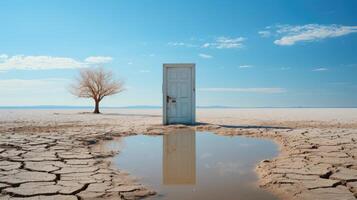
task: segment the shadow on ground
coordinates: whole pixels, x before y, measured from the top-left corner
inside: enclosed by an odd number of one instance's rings
[[[113,113],[105,113],[101,115],[110,116],[126,116],[141,117],[161,117],[161,115],[145,114],[129,114]]]
[[[289,127],[278,126],[274,126],[256,125],[232,125],[218,124],[214,124],[202,122],[198,122],[195,124],[191,126],[209,125],[218,126],[224,128],[229,128],[246,129],[257,129],[261,128],[266,129],[292,129]]]
[[[104,116],[124,116],[141,117],[161,117],[161,115],[145,114],[131,114],[115,113],[103,113],[95,114],[92,112],[79,112],[78,114],[82,115],[85,114],[93,115]],[[58,115],[60,113],[53,113]],[[68,115],[70,115],[69,113]]]

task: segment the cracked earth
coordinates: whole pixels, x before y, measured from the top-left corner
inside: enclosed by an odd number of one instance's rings
[[[257,168],[258,173],[261,177],[260,186],[267,188],[283,197],[293,197],[297,199],[337,199],[341,200],[356,199],[357,195],[357,147],[356,143],[357,137],[357,131],[354,129],[343,129],[331,131],[328,129],[303,129],[301,130],[293,130],[278,132],[274,133],[279,135],[282,145],[282,153],[275,159],[270,161],[268,160],[262,161]]]
[[[155,193],[130,179],[127,173],[122,172],[110,168],[110,163],[103,158],[113,156],[113,152],[99,152],[91,150],[91,143],[95,143],[98,136],[76,137],[74,133],[71,137],[67,134],[53,133],[27,134],[6,133],[2,133],[0,137],[0,187],[2,195],[0,199],[86,199],[101,198],[132,199],[153,194]]]
[[[161,126],[160,110],[115,110],[108,114],[98,115],[87,114],[76,111],[12,111],[2,110],[0,116],[0,199],[137,199],[156,194],[155,192],[142,184],[127,173],[111,166],[110,159],[116,152],[108,152],[99,145],[103,141],[134,134],[161,134],[186,126]],[[198,125],[189,127],[201,131],[211,131],[224,135],[241,135],[253,137],[271,138],[279,144],[281,152],[278,157],[271,160],[264,160],[260,162],[256,169],[259,179],[258,185],[276,195],[281,199],[329,199],[350,200],[357,199],[357,110],[304,110],[250,110],[206,109],[198,112]]]

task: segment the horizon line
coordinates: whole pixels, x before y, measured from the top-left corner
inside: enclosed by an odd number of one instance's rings
[[[196,108],[223,108],[221,109],[228,108],[244,109],[251,108],[357,108],[357,106],[235,106],[215,105],[207,105],[203,106],[196,106]],[[92,108],[95,106],[81,106],[61,105],[27,105],[5,106],[1,106],[0,104],[0,109],[83,109]],[[101,109],[135,109],[133,108],[142,109],[146,108],[149,109],[161,109],[162,107],[163,106],[155,105],[132,105],[128,106],[102,106]]]

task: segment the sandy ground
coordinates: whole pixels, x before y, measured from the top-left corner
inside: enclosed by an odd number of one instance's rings
[[[100,141],[133,134],[163,134],[172,129],[177,129],[184,126],[161,126],[161,110],[157,109],[140,110],[128,109],[101,110],[105,114],[97,115],[90,114],[83,110],[0,110],[0,186],[1,194],[0,199],[8,199],[29,197],[33,199],[75,199],[108,198],[133,199],[155,194],[151,190],[132,179],[129,175],[111,167],[108,159],[115,152],[103,152],[97,145]],[[272,192],[282,199],[357,199],[357,109],[322,109],[198,109],[197,114],[198,125],[189,127],[198,130],[208,130],[225,135],[244,135],[252,137],[260,137],[271,138],[279,144],[281,152],[274,160],[264,160],[257,166],[256,170],[260,178],[258,185]]]

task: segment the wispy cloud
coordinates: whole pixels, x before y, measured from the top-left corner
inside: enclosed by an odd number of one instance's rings
[[[342,64],[341,67],[352,67],[350,68],[354,67],[357,67],[357,64],[355,63],[351,64]]]
[[[316,68],[311,71],[313,71],[317,72],[322,71],[328,71],[328,68],[320,67],[321,68]]]
[[[198,46],[190,43],[180,42],[168,42],[167,45],[177,47],[177,46],[186,47],[196,47]]]
[[[92,64],[99,64],[108,63],[112,61],[113,59],[112,57],[106,56],[90,56],[92,57],[87,57],[85,60],[85,62]]]
[[[213,57],[213,56],[207,54],[201,53],[200,52],[199,57],[206,59],[209,59]]]
[[[267,30],[262,30],[264,31],[259,31],[258,34],[262,37],[270,37],[272,35],[271,31]]]
[[[29,56],[21,55],[9,56],[3,53],[0,57],[0,71],[4,71],[16,69],[19,70],[39,70],[62,69],[66,69],[81,68],[88,67],[92,65],[106,63],[113,61],[111,57],[98,56],[94,56],[88,57],[82,61],[67,57],[42,56]]]
[[[257,93],[273,94],[276,93],[285,93],[286,91],[286,89],[282,88],[199,88],[199,91],[212,92],[232,92]]]
[[[4,54],[1,54],[0,57],[0,61],[4,61],[4,60],[8,59],[8,55]]]
[[[267,33],[273,31],[274,31],[274,35],[280,38],[273,42],[277,45],[286,46],[290,46],[295,44],[299,42],[309,42],[321,40],[328,38],[333,38],[342,36],[357,32],[357,26],[348,26],[333,24],[329,25],[311,24],[307,24],[305,25],[279,25],[272,27],[266,27],[266,29],[258,32],[262,37],[266,37],[272,35]]]
[[[149,70],[141,70],[138,72],[143,73],[149,73],[151,71]]]
[[[17,55],[15,56],[9,56],[5,58],[4,56],[0,63],[0,70],[9,70],[13,69],[28,70],[37,70],[56,69],[60,69],[81,68],[87,66],[83,63],[74,59],[66,57],[62,57],[42,56],[29,56]]]
[[[215,38],[208,40],[203,39],[197,40],[198,39],[192,40],[188,42],[168,42],[167,45],[175,47],[190,47],[203,48],[222,49],[233,49],[245,47],[244,46],[243,42],[247,39],[243,37],[230,37],[222,36],[220,37]]]
[[[204,48],[208,48],[225,49],[241,48],[244,46],[243,43],[246,39],[242,37],[233,38],[227,37],[219,37],[213,42],[208,42],[203,44],[202,47]]]
[[[217,162],[213,167],[217,169],[219,174],[222,176],[231,176],[235,174],[239,174],[242,175],[248,173],[242,169],[244,169],[242,164],[237,162]]]
[[[244,69],[249,68],[253,68],[253,66],[251,65],[241,65],[238,67]]]

